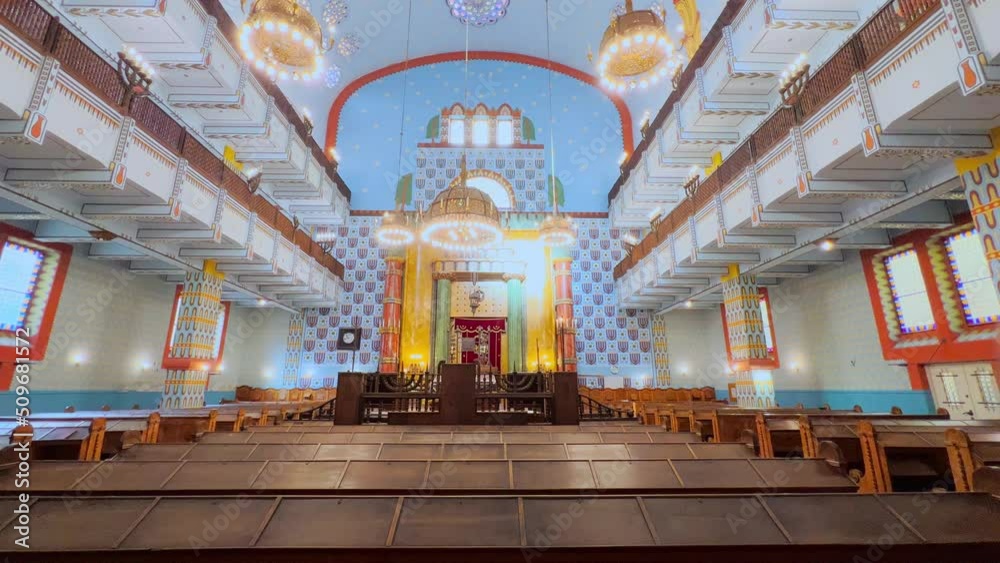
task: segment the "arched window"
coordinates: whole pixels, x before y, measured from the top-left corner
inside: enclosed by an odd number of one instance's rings
[[[478,176],[469,177],[468,185],[481,191],[491,198],[496,207],[501,210],[508,210],[513,208],[513,203],[510,193],[506,187],[493,178]]]
[[[473,144],[481,146],[490,144],[489,133],[489,122],[487,116],[476,115],[473,120]]]
[[[497,144],[501,146],[508,146],[513,144],[513,120],[509,117],[499,117],[497,124]]]
[[[465,121],[464,117],[457,117],[453,116],[449,121],[449,130],[448,135],[449,143],[453,145],[462,145],[465,141]]]

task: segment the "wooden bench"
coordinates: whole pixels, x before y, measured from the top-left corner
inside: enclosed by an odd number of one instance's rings
[[[495,563],[523,563],[529,555],[544,563],[591,563],[614,560],[621,552],[674,563],[798,561],[809,551],[809,561],[846,562],[880,544],[889,530],[898,531],[888,550],[873,551],[886,563],[983,563],[1000,549],[1000,505],[990,495],[971,493],[940,495],[932,499],[934,509],[913,519],[904,516],[929,502],[927,495],[899,494],[877,498],[854,494],[749,494],[722,496],[608,495],[584,499],[542,495],[446,496],[427,497],[413,493],[380,497],[346,496],[339,493],[307,497],[260,494],[238,499],[220,494],[181,498],[152,495],[111,496],[105,493],[81,498],[67,511],[65,497],[36,495],[31,514],[47,524],[32,529],[30,549],[17,553],[16,560],[80,562],[174,562],[196,554],[199,562],[266,561],[327,562],[332,560],[467,563],[471,555]],[[14,531],[9,526],[3,530],[4,549],[13,550]],[[554,517],[566,518],[572,525],[554,528]],[[205,527],[218,518],[228,524],[224,526]]]
[[[974,490],[974,472],[981,466],[1000,466],[1000,422],[993,426],[877,426],[868,421],[858,423],[857,433],[864,470],[861,486],[862,492],[880,493],[912,488],[930,483],[935,488],[953,488],[958,491]]]
[[[792,455],[803,455],[809,452],[815,453],[815,449],[809,441],[808,434],[814,426],[835,425],[847,424],[852,426],[865,419],[881,425],[922,425],[926,426],[939,424],[948,425],[953,424],[946,414],[920,415],[913,415],[886,413],[868,413],[825,411],[819,413],[806,411],[784,412],[765,411],[755,413],[753,429],[743,429],[742,442],[752,443],[757,451],[764,457],[782,457]],[[803,420],[807,421],[803,428]]]
[[[107,421],[98,417],[84,426],[83,423],[65,426],[57,425],[42,425],[36,429],[31,423],[15,427],[9,432],[9,443],[0,454],[0,461],[7,463],[23,460],[16,446],[27,442],[31,460],[60,459],[87,461],[99,461],[107,445],[107,440],[109,435]],[[121,449],[121,440],[118,441],[116,452]]]
[[[823,460],[695,459],[568,459],[473,460],[440,458],[428,459],[341,459],[337,456],[308,459],[293,457],[279,459],[148,461],[64,462],[35,462],[32,467],[32,492],[38,494],[70,492],[147,494],[178,496],[205,494],[353,494],[399,494],[420,489],[428,494],[497,494],[508,492],[603,495],[617,492],[674,494],[784,492],[856,492],[858,486]],[[12,470],[0,469],[3,479],[0,488],[5,494],[15,492]]]

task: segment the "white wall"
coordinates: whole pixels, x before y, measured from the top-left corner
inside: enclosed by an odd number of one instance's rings
[[[905,367],[890,364],[883,359],[859,254],[848,252],[842,265],[820,269],[806,278],[784,280],[778,287],[769,289],[777,344],[782,367],[773,372],[776,390],[909,390],[909,382]],[[707,310],[676,310],[666,314],[672,386],[679,387],[713,385],[721,390],[726,388],[726,359],[721,316],[717,309]]]
[[[236,308],[232,310],[227,335],[225,357],[224,383],[231,389],[238,385],[247,385],[259,387],[282,387],[282,377],[291,313],[278,308]]]
[[[31,390],[113,390],[158,391],[162,389],[163,375],[157,367],[161,361],[175,288],[155,276],[136,276],[117,263],[98,261],[88,259],[86,247],[75,249],[70,265],[44,360],[31,368]]]
[[[785,280],[779,287],[770,290],[777,343],[782,367],[774,372],[776,389],[814,389],[883,390],[909,389],[909,382],[905,367],[888,363],[883,358],[859,253],[847,253],[843,265],[823,268],[806,278]]]
[[[57,311],[45,361],[32,365],[30,389],[34,390],[115,391],[161,392],[165,373],[159,369],[177,285],[163,282],[159,276],[136,276],[119,263],[93,260],[87,257],[86,247],[75,249]],[[283,365],[290,313],[274,308],[235,308],[231,310],[225,346],[223,372],[212,376],[209,387],[210,391],[232,391],[240,383],[278,385]]]
[[[718,309],[705,310],[701,309],[683,309],[669,312],[665,314],[667,329],[667,345],[672,387],[681,387],[685,388],[711,386],[722,389],[726,388],[726,370],[728,365],[722,331],[721,314]]]

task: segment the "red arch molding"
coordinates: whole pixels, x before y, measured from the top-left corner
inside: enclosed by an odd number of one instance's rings
[[[629,109],[621,96],[608,93],[600,87],[599,78],[569,66],[542,58],[522,54],[496,51],[471,51],[467,54],[470,60],[491,60],[524,64],[542,68],[549,68],[597,88],[611,100],[617,108],[621,121],[624,150],[629,155],[633,154],[634,146],[632,119]],[[326,150],[336,147],[340,115],[348,99],[364,86],[382,78],[413,68],[439,63],[465,60],[465,51],[434,54],[416,58],[406,62],[398,62],[373,71],[354,80],[342,90],[332,105],[329,114],[326,138]]]

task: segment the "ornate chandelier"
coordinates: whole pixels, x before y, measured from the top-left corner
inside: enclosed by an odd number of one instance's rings
[[[666,31],[664,23],[664,13],[661,7],[647,10],[634,10],[633,0],[626,0],[623,10],[612,12],[611,22],[605,31],[600,45],[597,64],[602,83],[605,88],[619,93],[638,88],[644,89],[672,77],[681,66],[683,60]]]
[[[556,210],[552,213],[546,216],[541,225],[539,231],[539,238],[546,246],[561,247],[570,246],[576,243],[576,229],[571,219],[567,216],[558,213]]]
[[[409,225],[409,220],[401,208],[391,212],[387,211],[384,215],[381,223],[375,232],[375,236],[377,243],[381,246],[390,248],[407,246],[415,241],[415,230]]]
[[[506,10],[509,4],[509,0],[446,0],[453,16],[457,18],[464,24],[470,24],[479,27],[490,24],[494,24],[506,14]]]
[[[312,80],[321,78],[324,65],[323,54],[333,46],[333,39],[325,40],[320,25],[312,14],[295,0],[255,0],[251,6],[250,14],[240,29],[240,47],[247,62],[274,80]],[[246,0],[240,3],[245,6]]]
[[[432,202],[424,217],[424,226],[421,236],[422,240],[434,247],[452,251],[465,251],[474,250],[500,243],[503,237],[500,222],[500,213],[491,199],[480,190],[469,187],[467,183],[468,174],[464,155],[461,162],[461,182],[442,191]]]

